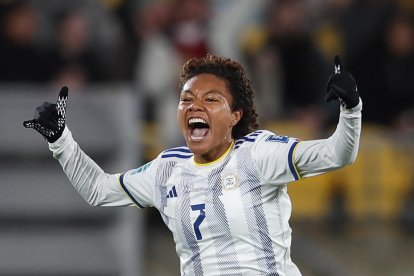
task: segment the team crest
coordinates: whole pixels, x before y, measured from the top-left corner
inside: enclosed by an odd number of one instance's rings
[[[222,186],[224,190],[230,190],[235,188],[239,186],[239,182],[237,176],[234,174],[229,174],[222,178]]]

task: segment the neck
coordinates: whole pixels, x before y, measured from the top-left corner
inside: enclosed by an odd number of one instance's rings
[[[230,140],[225,149],[227,149],[223,152],[218,154],[213,154],[209,153],[198,155],[194,155],[194,161],[196,164],[201,166],[210,165],[213,163],[219,162],[221,160],[226,156],[228,155],[228,154],[231,150],[234,144],[234,140]]]

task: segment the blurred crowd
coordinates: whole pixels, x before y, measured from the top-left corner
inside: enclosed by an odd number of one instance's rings
[[[129,83],[143,98],[147,120],[158,121],[169,134],[177,131],[170,119],[177,99],[177,84],[181,66],[189,57],[199,57],[209,53],[231,57],[245,64],[257,93],[257,106],[262,124],[277,120],[294,119],[316,128],[325,128],[336,121],[337,106],[324,104],[326,82],[333,69],[333,57],[340,54],[347,70],[355,76],[364,104],[364,121],[400,130],[414,132],[414,1],[380,0],[141,0],[78,0],[68,1],[46,0],[0,0],[0,83],[39,83],[59,87],[67,84],[72,92],[81,91],[83,87],[97,83]],[[176,144],[179,135],[167,135],[166,146]]]

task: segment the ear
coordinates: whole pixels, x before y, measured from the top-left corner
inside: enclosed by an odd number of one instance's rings
[[[232,116],[231,127],[234,127],[240,120],[242,116],[243,112],[241,109],[240,110],[236,110],[232,112]]]

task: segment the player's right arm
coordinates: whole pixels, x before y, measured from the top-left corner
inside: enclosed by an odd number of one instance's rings
[[[121,181],[120,174],[110,174],[106,173],[85,153],[81,150],[79,146],[73,138],[71,133],[65,122],[66,112],[66,105],[68,97],[68,89],[64,86],[59,94],[56,104],[52,104],[47,102],[36,108],[35,114],[33,119],[23,123],[25,127],[34,129],[40,133],[49,143],[49,148],[52,152],[54,158],[58,160],[70,181],[75,188],[88,203],[94,206],[123,206],[134,205],[134,202],[121,185]]]
[[[85,153],[82,150],[73,138],[70,130],[66,126],[60,138],[55,143],[49,143],[49,148],[52,152],[54,158],[58,160],[68,178],[74,187],[85,200],[90,204],[94,206],[124,206],[133,205],[132,201],[122,189],[120,185],[120,174],[110,174],[106,173]]]

